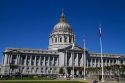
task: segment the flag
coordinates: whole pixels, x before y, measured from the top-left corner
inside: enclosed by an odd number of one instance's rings
[[[101,29],[101,25],[99,25],[99,37],[103,36],[102,35]]]

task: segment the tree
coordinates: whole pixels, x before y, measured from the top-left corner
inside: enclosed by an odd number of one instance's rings
[[[110,80],[111,74],[111,66],[104,66],[104,70],[106,74],[107,78],[109,78]]]
[[[120,75],[123,79],[125,75],[125,65],[120,65]]]
[[[120,69],[120,65],[114,64],[116,65],[111,65],[111,66],[112,75],[113,73],[115,77],[119,76],[120,72],[119,69],[120,71],[119,67]]]

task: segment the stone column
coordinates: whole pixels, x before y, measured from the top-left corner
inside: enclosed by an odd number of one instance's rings
[[[73,43],[73,35],[71,38],[71,42]]]
[[[116,64],[118,64],[118,59],[116,59]]]
[[[96,67],[96,59],[95,57],[95,62],[94,66]]]
[[[105,59],[105,63],[107,67],[107,59]]]
[[[67,36],[67,43],[69,43],[69,36]]]
[[[59,62],[59,57],[57,57],[57,61],[56,66],[58,66]]]
[[[27,65],[27,54],[25,57],[25,64],[23,65]]]
[[[10,63],[12,63],[12,55],[10,55]]]
[[[90,63],[91,61],[90,66],[90,67],[94,67],[93,66],[92,57]]]
[[[8,64],[7,63],[7,56],[8,58],[7,54],[4,54],[4,65]]]
[[[101,59],[98,59],[98,67],[101,67],[100,62]]]
[[[123,58],[123,63],[125,66],[125,60]]]
[[[71,52],[71,55],[69,63],[70,63],[69,66],[70,66],[74,65],[72,64],[73,62],[72,63],[73,57],[72,58],[73,54]]]
[[[43,66],[45,66],[45,57],[44,55]]]
[[[57,38],[57,42],[59,42],[59,35],[57,35],[56,38]]]
[[[55,60],[55,66],[57,66],[57,59],[53,59]]]
[[[10,55],[9,53],[7,60],[7,64],[10,64]]]
[[[20,59],[20,64],[23,65],[22,62],[22,56],[20,56],[21,60]]]
[[[2,57],[2,64],[4,64],[4,54]]]
[[[78,61],[79,63],[78,58],[78,54],[77,52],[75,62],[75,66],[78,66]]]
[[[73,69],[71,69],[71,73],[73,76]]]
[[[79,75],[79,70],[78,71],[77,69],[76,74]]]
[[[16,55],[15,65],[16,64],[17,66],[18,62],[18,55]]]
[[[41,57],[40,55],[39,62],[39,66],[41,66]]]
[[[31,67],[32,63],[32,56],[30,56],[29,66],[30,65]]]
[[[36,57],[35,55],[34,66],[36,66]]]
[[[64,43],[64,36],[62,36],[62,43]]]
[[[82,68],[84,64],[83,63],[84,61],[83,56],[84,56],[82,52],[81,62],[80,65]]]
[[[18,64],[20,64],[20,55],[18,55]]]
[[[119,58],[118,60],[118,64],[120,64]]]

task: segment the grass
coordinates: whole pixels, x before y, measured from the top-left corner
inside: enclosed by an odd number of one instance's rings
[[[54,78],[41,77],[34,78],[32,77],[21,77],[23,78],[19,77],[3,77],[5,78],[0,78],[0,80],[52,80]]]
[[[88,83],[86,82],[74,81],[0,81],[0,83]]]

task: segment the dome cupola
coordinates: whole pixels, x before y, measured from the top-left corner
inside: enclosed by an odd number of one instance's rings
[[[75,36],[70,25],[70,24],[67,23],[65,18],[63,10],[62,11],[62,15],[61,13],[60,21],[55,25],[51,34],[50,33],[49,42],[49,49],[58,49],[66,47],[70,45],[72,45],[72,42],[73,44],[75,40]]]

